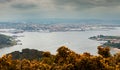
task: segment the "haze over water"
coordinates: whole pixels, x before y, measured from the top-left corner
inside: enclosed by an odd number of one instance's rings
[[[25,32],[21,34],[16,34],[19,35],[24,35],[24,37],[20,37],[17,39],[20,39],[22,43],[22,45],[17,45],[12,47],[0,49],[0,55],[1,57],[4,53],[5,54],[15,51],[20,51],[25,48],[36,49],[42,51],[49,51],[53,54],[55,54],[57,49],[61,46],[65,45],[66,46],[70,49],[78,53],[89,52],[92,54],[96,54],[97,52],[97,46],[98,46],[103,42],[88,39],[89,37],[98,35],[102,34],[103,35],[111,35],[120,36],[120,28],[115,29],[117,30],[103,31],[89,31],[73,32],[52,32],[48,33],[32,32]],[[11,34],[6,34],[9,35]]]

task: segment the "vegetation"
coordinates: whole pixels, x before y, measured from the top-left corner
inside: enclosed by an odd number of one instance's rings
[[[120,36],[110,36],[98,35],[99,36],[94,36],[89,38],[89,39],[96,40],[105,41],[109,41],[111,38],[111,40],[114,39],[120,39]]]
[[[120,43],[113,43],[107,42],[102,45],[104,46],[109,46],[115,48],[119,48],[120,50]]]
[[[42,55],[39,60],[33,59],[35,60],[23,59],[17,59],[13,60],[12,57],[13,56],[15,55],[7,55],[6,57],[6,55],[0,58],[0,70],[120,70],[120,53],[116,53],[115,55],[111,55],[110,52],[110,48],[108,47],[104,47],[104,48],[100,46],[98,48],[98,54],[100,55],[91,55],[91,54],[86,52],[82,54],[78,54],[64,46],[63,46],[59,48],[58,47],[57,54],[52,56],[50,52],[43,52]],[[33,54],[36,55],[38,54]],[[31,57],[33,56],[32,54]]]
[[[16,44],[16,42],[12,37],[1,34],[0,35],[0,48],[2,48],[12,46]]]
[[[109,46],[115,48],[119,48],[120,50],[120,36],[110,36],[98,35],[99,36],[95,36],[88,38],[90,39],[100,41],[108,41],[106,42],[101,46]]]
[[[19,59],[21,60],[22,59],[34,60],[34,59],[38,60],[43,57],[42,53],[43,55],[43,51],[39,51],[34,49],[30,49],[26,48],[27,49],[22,49],[22,52],[16,51],[15,51],[11,53],[7,54],[7,56],[10,55],[12,55],[12,59],[14,60]]]

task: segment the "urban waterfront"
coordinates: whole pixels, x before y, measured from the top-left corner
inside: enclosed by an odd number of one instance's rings
[[[116,28],[118,29],[103,31],[82,31],[76,32],[78,31],[72,32],[44,32],[46,33],[42,32],[27,32],[15,34],[19,36],[20,35],[25,36],[23,37],[18,37],[19,40],[21,40],[22,45],[17,45],[12,47],[8,47],[0,49],[0,56],[1,56],[8,53],[15,51],[20,51],[25,48],[36,49],[42,51],[49,51],[53,54],[55,54],[58,47],[65,45],[66,46],[72,50],[78,53],[89,52],[92,54],[96,54],[97,52],[97,46],[101,45],[102,42],[100,41],[98,41],[87,39],[92,36],[101,35],[99,34],[105,35],[120,36],[120,28]],[[13,34],[5,33],[7,35],[11,35]]]

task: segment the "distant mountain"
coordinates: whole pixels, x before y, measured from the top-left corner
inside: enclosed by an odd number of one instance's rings
[[[110,20],[96,19],[40,19],[39,21],[37,20],[32,21],[30,20],[19,21],[15,22],[17,21],[9,22],[0,22],[0,25],[2,23],[6,24],[15,23],[22,23],[20,24],[24,23],[22,24],[29,23],[33,23],[46,24],[50,24],[63,23],[75,23],[88,24],[120,24],[120,20]]]

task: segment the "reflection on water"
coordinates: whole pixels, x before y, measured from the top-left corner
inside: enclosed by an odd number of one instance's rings
[[[64,45],[68,47],[72,50],[73,50],[78,53],[89,52],[93,54],[97,53],[97,46],[101,44],[101,42],[88,39],[89,37],[101,34],[106,35],[115,35],[120,36],[120,28],[116,30],[106,31],[87,31],[81,32],[83,31],[79,32],[55,32],[47,33],[31,32],[25,32],[21,35],[24,35],[24,37],[20,37],[17,39],[20,39],[22,43],[22,45],[17,45],[12,47],[0,49],[0,56],[4,54],[9,53],[15,51],[19,51],[17,50],[21,51],[21,49],[26,48],[36,49],[44,51],[49,51],[54,54],[55,52],[56,54],[56,49],[61,46]]]

